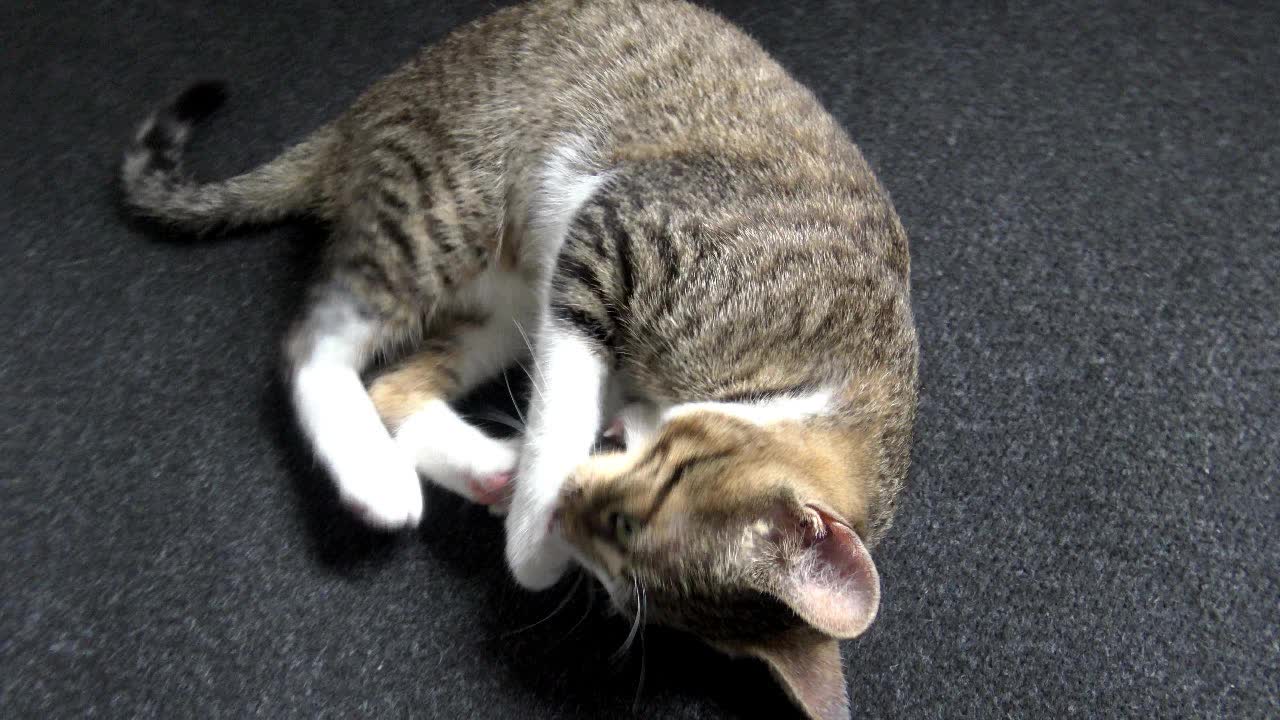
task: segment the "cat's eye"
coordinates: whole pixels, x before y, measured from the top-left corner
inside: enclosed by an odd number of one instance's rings
[[[626,547],[629,544],[636,531],[636,523],[635,519],[624,513],[615,512],[610,514],[608,521],[614,535],[614,538],[618,545]]]

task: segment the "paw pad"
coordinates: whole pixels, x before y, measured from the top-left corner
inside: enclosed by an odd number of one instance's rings
[[[467,487],[475,502],[484,505],[497,505],[509,499],[512,487],[513,474],[509,472],[502,472],[469,479],[467,483]]]

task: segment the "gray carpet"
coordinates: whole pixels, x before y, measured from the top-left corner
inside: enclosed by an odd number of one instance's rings
[[[811,86],[853,133],[893,195],[913,241],[915,305],[923,346],[922,403],[912,480],[897,526],[878,554],[886,596],[873,631],[845,649],[857,712],[866,717],[1277,717],[1280,435],[1280,105],[1280,4],[1030,2],[1036,9],[925,3],[755,3],[722,5]],[[110,181],[124,139],[149,108],[195,78],[229,79],[232,101],[196,139],[193,166],[204,178],[247,169],[324,121],[417,48],[488,8],[417,0],[367,3],[6,1],[0,9],[0,233],[0,715],[7,717],[616,717],[714,718],[786,716],[787,704],[755,663],[725,660],[680,635],[650,629],[641,650],[611,660],[627,629],[581,589],[547,620],[566,592],[527,596],[505,579],[499,524],[482,511],[435,492],[421,533],[396,539],[369,535],[344,517],[296,437],[275,372],[277,344],[310,270],[317,228],[289,226],[192,246],[172,245],[120,217]]]

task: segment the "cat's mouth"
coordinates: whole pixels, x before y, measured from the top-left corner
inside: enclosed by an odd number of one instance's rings
[[[568,548],[571,556],[581,569],[597,582],[604,590],[610,601],[611,605],[615,611],[628,617],[633,617],[636,611],[635,600],[630,593],[633,583],[619,578],[614,578],[601,566],[577,548],[569,544]]]

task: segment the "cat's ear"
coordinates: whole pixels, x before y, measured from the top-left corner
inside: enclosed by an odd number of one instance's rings
[[[854,531],[834,514],[816,505],[803,505],[774,513],[773,532],[781,541],[776,546],[781,552],[772,559],[774,566],[771,591],[814,629],[832,638],[845,639],[859,636],[874,620],[879,606],[880,586],[877,570],[867,549]]]
[[[768,644],[751,649],[753,654],[765,661],[788,695],[812,720],[849,720],[849,706],[847,688],[838,644],[836,640],[813,633],[792,633],[781,636]]]

